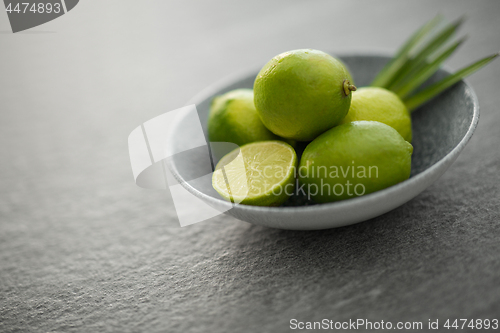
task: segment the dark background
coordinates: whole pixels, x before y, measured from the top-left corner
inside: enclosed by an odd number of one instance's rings
[[[476,133],[458,160],[437,183],[403,206],[374,220],[343,228],[312,232],[282,231],[252,225],[224,215],[189,227],[179,228],[169,192],[139,189],[134,184],[128,156],[127,136],[135,127],[159,114],[179,108],[207,85],[235,72],[261,66],[277,53],[298,48],[312,48],[339,53],[363,52],[392,54],[415,29],[441,11],[451,21],[465,14],[468,19],[460,33],[470,38],[446,64],[455,70],[500,49],[500,1],[279,1],[198,1],[81,1],[70,13],[44,25],[16,34],[11,32],[6,13],[0,13],[0,332],[287,332],[291,318],[309,322],[326,318],[338,321],[361,318],[377,321],[421,321],[466,318],[500,318],[500,129],[500,61],[496,61],[469,78],[480,100],[481,118]]]

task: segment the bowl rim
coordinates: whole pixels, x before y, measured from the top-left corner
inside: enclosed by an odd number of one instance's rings
[[[191,193],[203,200],[210,202],[218,206],[224,206],[227,208],[236,208],[261,213],[265,212],[272,213],[280,212],[287,213],[322,211],[327,211],[333,208],[339,208],[341,207],[346,209],[358,207],[361,202],[374,203],[382,197],[389,196],[399,191],[404,187],[415,185],[426,178],[428,174],[432,174],[443,166],[454,161],[470,140],[479,122],[479,105],[478,98],[473,88],[465,78],[458,82],[462,82],[470,93],[473,104],[473,116],[466,133],[460,142],[449,152],[445,156],[423,171],[416,175],[402,182],[382,190],[358,197],[340,201],[303,206],[293,206],[277,207],[255,206],[230,203],[220,198],[215,198],[200,191],[192,186],[181,177],[171,159],[169,159],[168,166],[174,176],[181,185]],[[235,82],[248,77],[261,69],[250,68],[229,75],[211,84],[191,98],[186,105],[195,105],[212,96],[222,89]],[[335,57],[343,58],[354,57],[377,57],[389,59],[393,56],[382,53],[334,53]],[[182,118],[175,118],[171,128],[177,128],[178,125]],[[449,75],[451,71],[446,65],[439,68]]]

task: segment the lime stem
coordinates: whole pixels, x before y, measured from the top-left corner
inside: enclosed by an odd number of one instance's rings
[[[349,95],[352,91],[356,91],[358,89],[352,84],[351,84],[349,80],[345,79],[343,82],[343,88],[345,96],[349,96]]]

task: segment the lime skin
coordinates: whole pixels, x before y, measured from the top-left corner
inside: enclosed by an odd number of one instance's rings
[[[245,144],[253,142],[280,139],[265,127],[256,111],[254,104],[254,95],[252,89],[237,89],[215,97],[212,101],[208,121],[208,137],[211,142],[230,142],[241,146]]]
[[[401,99],[393,92],[383,88],[377,87],[363,87],[352,93],[351,105],[348,113],[341,123],[347,123],[353,121],[367,120],[368,121],[379,121],[392,127],[400,133],[406,141],[412,142],[412,130],[411,117],[410,113]]]
[[[328,54],[321,51],[309,49],[299,49],[280,54],[271,59],[261,70],[254,81],[254,98],[257,111],[265,126],[275,134],[287,139],[291,139],[299,141],[310,141],[327,130],[339,124],[348,112],[351,100],[350,89],[355,91],[355,87],[349,84],[347,71],[342,63]]]
[[[335,59],[340,62],[344,67],[346,71],[347,77],[350,83],[354,85],[355,85],[355,82],[350,71],[350,69],[341,59],[337,58]]]
[[[414,149],[395,129],[385,124],[374,121],[354,121],[336,127],[322,134],[308,145],[303,153],[298,171],[298,178],[304,189],[316,202],[323,203],[347,199],[375,192],[399,183],[409,178],[411,170],[411,155]]]

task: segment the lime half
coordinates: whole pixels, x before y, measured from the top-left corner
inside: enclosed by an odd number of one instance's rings
[[[293,148],[287,143],[280,141],[262,141],[248,144],[234,150],[223,157],[217,165],[212,178],[212,184],[214,188],[225,200],[241,204],[263,206],[277,206],[283,204],[294,191],[295,187],[295,171],[297,163],[297,157]]]

